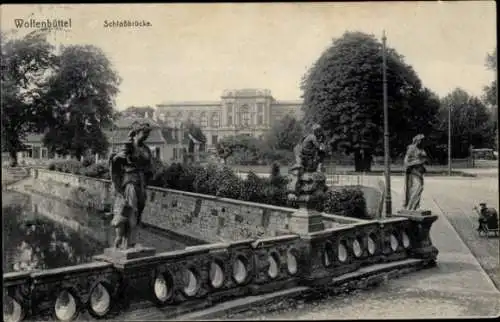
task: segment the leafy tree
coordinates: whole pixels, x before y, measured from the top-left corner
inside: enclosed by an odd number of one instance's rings
[[[497,78],[488,86],[484,86],[484,94],[483,99],[487,105],[491,107],[492,113],[492,118],[495,125],[495,133],[496,141],[498,138],[498,113],[497,90],[498,92],[497,83]],[[488,54],[486,60],[486,65],[487,69],[493,71],[496,76],[497,70],[497,50],[496,47],[492,54]],[[496,142],[494,146],[498,147],[498,142]]]
[[[96,153],[102,153],[106,151],[108,143],[102,129],[110,126],[115,113],[113,109],[114,97],[118,92],[119,78],[113,69],[110,62],[100,48],[89,45],[76,45],[63,48],[60,58],[58,73],[51,79],[47,102],[53,108],[52,119],[53,124],[49,129],[44,138],[44,143],[50,151],[73,156],[79,158],[89,149]]]
[[[442,122],[447,128],[448,124],[448,109],[451,108],[451,127],[452,149],[452,156],[456,158],[462,158],[469,156],[469,149],[470,145],[479,148],[488,148],[493,146],[494,138],[494,125],[492,121],[490,111],[479,98],[470,95],[462,89],[458,88],[443,98],[442,103],[441,118]]]
[[[302,124],[296,119],[293,116],[287,115],[273,125],[269,131],[266,136],[266,140],[270,147],[280,150],[287,150],[292,151],[293,149],[300,140],[304,133]]]
[[[2,33],[1,38],[1,102],[2,108],[1,125],[2,151],[9,153],[11,166],[17,166],[17,152],[23,149],[23,142],[27,133],[41,131],[45,125],[48,112],[47,105],[43,104],[43,98],[48,89],[48,78],[51,72],[55,70],[56,59],[53,53],[53,47],[46,41],[46,33],[36,31],[20,39],[9,39]]]
[[[302,80],[304,120],[307,127],[316,122],[323,126],[333,149],[355,154],[355,171],[370,171],[372,155],[383,152],[383,93],[382,70],[382,44],[372,36],[359,32],[346,32],[341,38],[334,40],[332,46],[325,50]],[[419,78],[411,66],[406,64],[403,57],[393,49],[387,47],[387,90],[388,96],[391,155],[395,156],[403,152],[410,139],[418,133],[426,134],[432,131],[436,121],[439,103],[429,90],[423,87]]]
[[[217,146],[217,152],[220,158],[224,159],[225,162],[231,156],[237,164],[255,164],[265,156],[269,151],[268,145],[263,141],[251,136],[242,134],[244,135],[228,136],[220,140]]]

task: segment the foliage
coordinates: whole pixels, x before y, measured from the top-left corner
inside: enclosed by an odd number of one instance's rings
[[[17,162],[17,152],[23,149],[23,142],[27,133],[42,131],[49,113],[46,105],[43,100],[49,86],[48,82],[51,72],[55,72],[57,60],[53,52],[53,47],[48,42],[44,32],[35,31],[20,39],[7,39],[3,33],[1,37],[1,97],[2,107],[1,120],[2,124],[1,129],[2,152],[9,152],[11,160],[11,165],[15,166]]]
[[[304,119],[306,125],[311,126],[314,122],[322,125],[334,150],[342,150],[355,156],[356,171],[369,171],[372,155],[381,153],[383,146],[383,86],[381,69],[382,65],[382,48],[380,42],[372,36],[359,32],[346,32],[341,38],[334,40],[332,46],[323,53],[304,77],[302,82]],[[392,156],[404,151],[411,138],[418,133],[427,134],[432,131],[439,104],[435,96],[427,89],[422,87],[421,81],[415,72],[394,49],[387,48],[387,88],[389,112],[389,122],[391,130],[390,144]]]
[[[345,188],[338,190],[333,189],[328,191],[326,194],[326,200],[324,204],[324,211],[331,214],[336,214],[345,216],[349,216],[357,218],[367,218],[366,200],[365,199],[362,190],[354,187],[350,188]]]
[[[491,82],[491,84],[484,87],[484,94],[483,99],[486,104],[491,108],[491,113],[495,128],[495,145],[498,149],[498,111],[497,92],[498,94],[497,78]],[[496,76],[497,70],[497,50],[496,47],[492,54],[488,54],[486,60],[486,65],[487,69],[493,71]]]
[[[76,174],[81,174],[81,172],[84,167],[82,163],[80,161],[76,160],[57,160],[52,162],[51,162],[48,167],[49,170],[59,171],[62,172]]]
[[[462,89],[458,88],[442,99],[441,120],[441,124],[443,131],[448,128],[448,109],[451,108],[452,155],[455,158],[463,158],[469,156],[469,146],[472,145],[477,148],[493,148],[495,128],[490,112],[487,107],[483,104],[479,98],[470,95]]]
[[[70,154],[78,158],[89,149],[96,153],[104,152],[107,148],[107,142],[102,130],[110,125],[113,114],[112,106],[114,97],[118,91],[119,79],[111,67],[110,63],[102,51],[94,46],[82,45],[63,47],[61,53],[56,53],[54,48],[46,39],[47,31],[35,31],[19,39],[7,39],[2,35],[1,49],[2,73],[2,151],[8,151],[14,163],[17,163],[16,152],[22,149],[26,134],[30,132],[44,133],[44,143],[51,151],[65,155]]]
[[[100,162],[98,163],[94,163],[87,166],[84,166],[81,172],[82,175],[95,178],[109,179],[110,178],[109,167],[107,162]]]
[[[265,139],[267,144],[273,149],[278,150],[284,150],[293,151],[294,147],[299,143],[304,134],[304,130],[302,125],[297,119],[289,115],[287,115],[277,122],[275,122],[269,131],[266,135]]]
[[[248,135],[238,135],[225,137],[219,141],[217,148],[217,153],[219,157],[225,160],[229,160],[231,163],[243,165],[270,164],[277,162],[286,165],[293,163],[295,158],[293,151],[287,150],[276,150],[271,147],[268,142]]]
[[[118,87],[120,80],[113,69],[110,62],[101,49],[90,45],[76,45],[63,48],[59,58],[59,70],[50,81],[50,89],[47,95],[46,104],[53,107],[51,120],[53,124],[48,130],[44,138],[44,143],[50,150],[64,155],[69,154],[78,158],[90,149],[95,153],[104,153],[107,149],[108,143],[102,129],[110,126],[114,115],[113,104],[114,97],[118,92]]]

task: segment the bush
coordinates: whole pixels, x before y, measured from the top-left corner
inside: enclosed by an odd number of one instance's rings
[[[339,190],[329,190],[326,194],[326,199],[324,203],[324,211],[328,213],[363,219],[368,218],[366,206],[366,201],[364,197],[363,193],[361,189],[352,187],[353,188],[343,188]]]
[[[265,183],[264,185],[264,180],[259,177],[253,172],[249,172],[247,176],[246,180],[242,180],[241,185],[241,189],[239,198],[242,200],[256,202],[263,202]]]
[[[240,195],[242,183],[240,178],[228,167],[224,167],[218,171],[216,177],[214,181],[216,184],[216,191],[215,195],[220,197],[238,199]]]
[[[95,163],[88,166],[84,168],[82,168],[81,174],[85,176],[96,178],[104,179],[108,179],[110,176],[109,171],[109,167],[107,162],[98,162],[100,163]]]
[[[59,171],[62,172],[76,174],[81,174],[81,173],[83,166],[81,162],[76,160],[59,160],[51,163],[48,165],[49,170]]]

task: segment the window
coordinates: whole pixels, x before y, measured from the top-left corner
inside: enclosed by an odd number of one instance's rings
[[[33,157],[33,149],[32,145],[28,145],[26,146],[26,150],[23,154],[24,157],[31,158]]]
[[[42,148],[41,151],[41,157],[44,159],[48,158],[48,152],[47,148]]]
[[[211,119],[211,126],[215,128],[218,128],[220,126],[220,122],[219,115],[218,113],[213,113]]]
[[[212,135],[212,145],[216,145],[218,142],[218,136],[216,135]]]
[[[208,120],[207,116],[205,112],[203,112],[200,117],[200,124],[202,128],[208,127]]]
[[[233,107],[231,103],[230,102],[227,106],[227,125],[229,126],[233,124]]]
[[[174,147],[173,150],[173,159],[176,160],[177,158],[177,148]]]
[[[249,126],[251,122],[250,121],[250,114],[248,106],[242,106],[240,112],[240,124],[243,126]]]
[[[262,125],[264,122],[264,104],[262,103],[258,103],[257,106],[257,123],[258,125]]]

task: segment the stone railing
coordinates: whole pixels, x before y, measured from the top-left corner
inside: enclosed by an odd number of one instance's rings
[[[52,318],[65,321],[77,318],[110,318],[129,311],[134,303],[148,303],[162,307],[164,318],[174,317],[184,312],[208,306],[225,299],[275,291],[302,285],[311,288],[333,288],[352,279],[365,280],[377,273],[391,274],[407,268],[417,269],[435,263],[437,252],[429,240],[429,230],[437,216],[414,216],[408,215],[375,221],[367,221],[348,224],[305,235],[289,235],[188,247],[184,250],[161,253],[146,257],[110,262],[102,255],[96,257],[94,262],[75,266],[33,272],[4,274],[4,316],[10,321]]]

